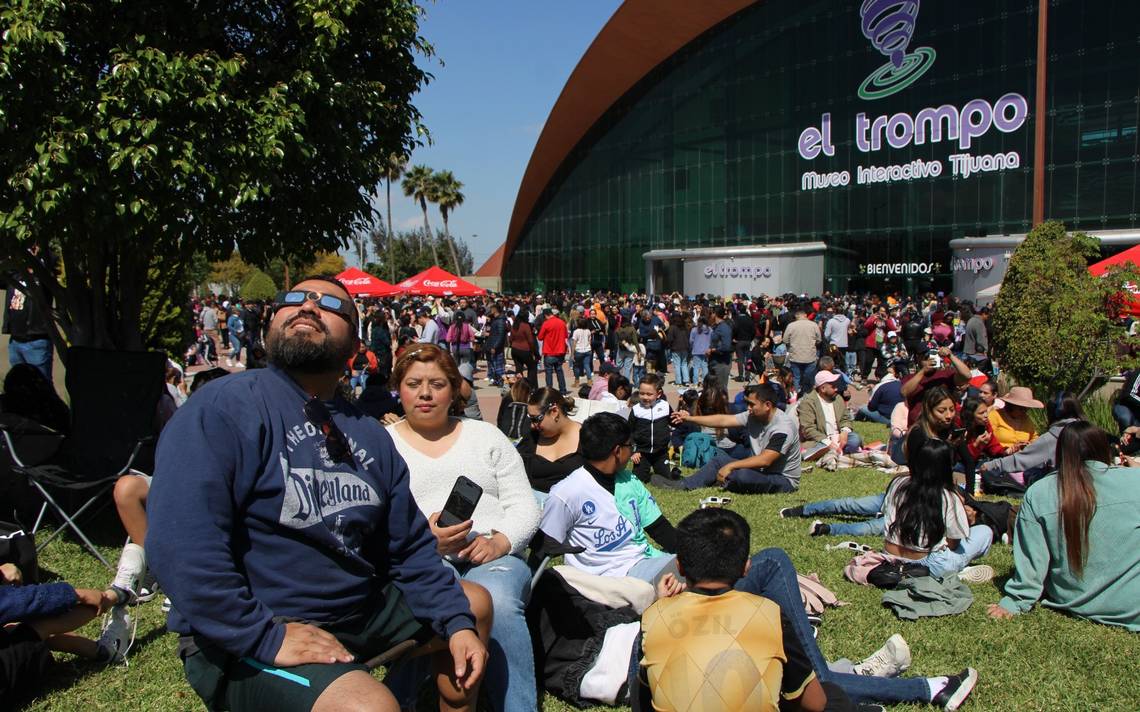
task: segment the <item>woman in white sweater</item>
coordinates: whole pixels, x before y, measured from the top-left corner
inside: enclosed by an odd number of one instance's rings
[[[485,586],[495,603],[486,688],[496,711],[537,710],[534,663],[530,638],[524,615],[524,602],[531,575],[521,556],[537,529],[540,514],[520,457],[511,443],[493,424],[452,416],[462,410],[461,377],[450,355],[432,344],[420,344],[404,353],[393,367],[392,378],[407,416],[387,429],[408,466],[411,493],[435,533],[439,553],[460,578]],[[438,519],[456,480],[462,474],[484,489],[470,520],[454,526],[439,526]],[[394,691],[400,692],[407,676],[418,682],[418,675],[396,672]]]

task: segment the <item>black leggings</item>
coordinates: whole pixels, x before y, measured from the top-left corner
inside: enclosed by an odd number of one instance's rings
[[[525,376],[534,391],[538,389],[537,370],[537,364],[535,356],[531,351],[525,350],[512,349],[512,357],[516,371],[521,374],[525,370]]]
[[[648,482],[653,472],[664,477],[669,477],[670,466],[668,462],[668,448],[663,449],[652,453],[646,452],[640,452],[640,462],[633,469],[635,475],[643,482]]]

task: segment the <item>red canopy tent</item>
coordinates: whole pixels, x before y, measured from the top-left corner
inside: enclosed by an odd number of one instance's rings
[[[1134,269],[1140,269],[1140,245],[1136,245],[1122,252],[1089,266],[1088,269],[1091,275],[1101,277],[1113,266],[1130,263]],[[1117,295],[1118,299],[1114,299],[1115,305],[1121,312],[1126,312],[1136,315],[1140,315],[1140,287],[1132,283],[1126,283],[1125,287],[1131,294],[1131,298],[1123,293]]]
[[[473,296],[486,294],[485,290],[461,279],[437,266],[433,266],[421,273],[399,282],[396,286],[401,292],[408,295],[427,296]]]
[[[336,276],[336,279],[342,283],[353,297],[375,297],[392,296],[400,293],[399,289],[388,283],[364,272],[356,268],[351,267]]]

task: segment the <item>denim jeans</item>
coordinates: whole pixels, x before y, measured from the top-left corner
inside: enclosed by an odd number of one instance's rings
[[[869,517],[867,521],[851,522],[830,523],[830,534],[836,536],[874,536],[883,534],[885,520],[880,514],[885,498],[885,493],[856,498],[841,498],[810,503],[803,505],[803,512],[805,516],[824,515],[844,515]]]
[[[639,579],[655,586],[660,579],[667,573],[673,573],[679,580],[680,578],[675,555],[668,555],[644,558],[638,562],[627,572],[626,576]]]
[[[1112,413],[1114,418],[1122,430],[1133,425],[1140,424],[1140,421],[1127,406],[1120,404],[1115,404],[1112,408]]]
[[[797,393],[801,394],[814,388],[813,380],[816,369],[816,362],[803,363],[795,362],[788,360],[788,366],[792,373],[797,391]]]
[[[709,372],[707,357],[706,355],[691,354],[690,358],[691,362],[691,384],[700,385]]]
[[[350,387],[353,389],[359,387],[363,390],[365,388],[368,377],[367,372],[361,372],[360,374],[351,376],[350,381]]]
[[[645,376],[647,372],[647,365],[634,365],[631,369],[631,374],[630,381],[633,388],[636,391],[641,380],[641,378]]]
[[[670,353],[674,371],[674,381],[678,384],[686,384],[690,383],[689,353],[674,351]]]
[[[10,366],[15,366],[21,364],[27,364],[36,367],[45,377],[48,381],[52,382],[53,350],[51,339],[37,339],[29,341],[21,342],[11,340],[8,345]]]
[[[799,642],[811,661],[813,669],[821,681],[834,683],[844,690],[855,702],[878,703],[916,702],[925,703],[930,702],[929,687],[923,678],[885,678],[833,672],[829,669],[814,637],[804,609],[794,566],[785,552],[777,547],[760,551],[752,557],[749,573],[735,584],[736,589],[765,597],[776,603],[792,627]]]
[[[954,549],[944,549],[930,554],[917,562],[927,566],[932,576],[941,577],[958,573],[974,560],[984,555],[989,549],[993,540],[993,532],[990,527],[983,525],[977,525],[970,528],[968,538],[960,541]]]
[[[533,712],[538,706],[532,645],[524,614],[526,598],[532,574],[526,564],[519,557],[507,556],[478,566],[454,566],[446,562],[462,579],[482,585],[490,593],[494,612],[485,687],[492,707],[497,712]],[[430,656],[412,659],[393,668],[385,681],[401,704],[410,707],[422,682],[430,672]]]
[[[588,378],[592,373],[592,352],[589,351],[585,352],[575,352],[573,359],[573,371],[575,378]]]
[[[618,350],[618,360],[617,365],[620,371],[621,375],[632,382],[633,358],[630,351]]]
[[[845,370],[849,373],[855,373],[858,367],[857,360],[857,352],[853,351],[846,351],[844,355],[845,361]]]
[[[795,491],[796,486],[780,472],[770,472],[748,469],[736,469],[727,478],[725,487],[728,491],[742,493],[778,493]],[[737,460],[722,452],[718,452],[696,473],[682,480],[683,489],[688,490],[715,486],[717,482],[717,473],[722,466]]]
[[[863,406],[858,409],[856,420],[862,419],[890,426],[890,420],[882,415],[876,410],[870,410],[867,406]]]
[[[553,379],[556,374],[560,392],[566,392],[566,388],[565,375],[562,366],[565,359],[564,355],[556,356],[543,356],[543,362],[545,373],[545,383],[547,388],[553,388]]]
[[[234,360],[240,359],[240,355],[243,347],[243,336],[239,334],[235,334],[231,329],[229,336],[229,339],[231,347],[231,352],[230,357]]]

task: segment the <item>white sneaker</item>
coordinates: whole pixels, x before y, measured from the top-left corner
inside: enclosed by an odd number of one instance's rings
[[[978,565],[974,566],[966,566],[958,575],[958,579],[966,583],[979,584],[991,581],[994,577],[994,569],[988,565]]]
[[[870,656],[854,666],[853,670],[854,674],[879,677],[895,677],[908,669],[911,663],[911,653],[908,645],[903,637],[898,634],[893,634],[882,647]]]
[[[146,569],[145,552],[142,546],[134,543],[127,543],[124,547],[119,559],[117,571],[111,587],[126,594],[127,599],[131,602],[135,600],[141,587],[141,579]]]
[[[137,619],[130,616],[125,605],[119,605],[114,607],[105,619],[102,632],[97,642],[97,646],[108,664],[126,663],[128,653],[134,642],[137,629]]]
[[[153,574],[148,568],[141,580],[138,593],[134,603],[137,604],[149,602],[154,599],[158,592],[159,588],[158,582]]]
[[[235,366],[230,358],[226,358],[226,365],[228,368],[232,368]]]

